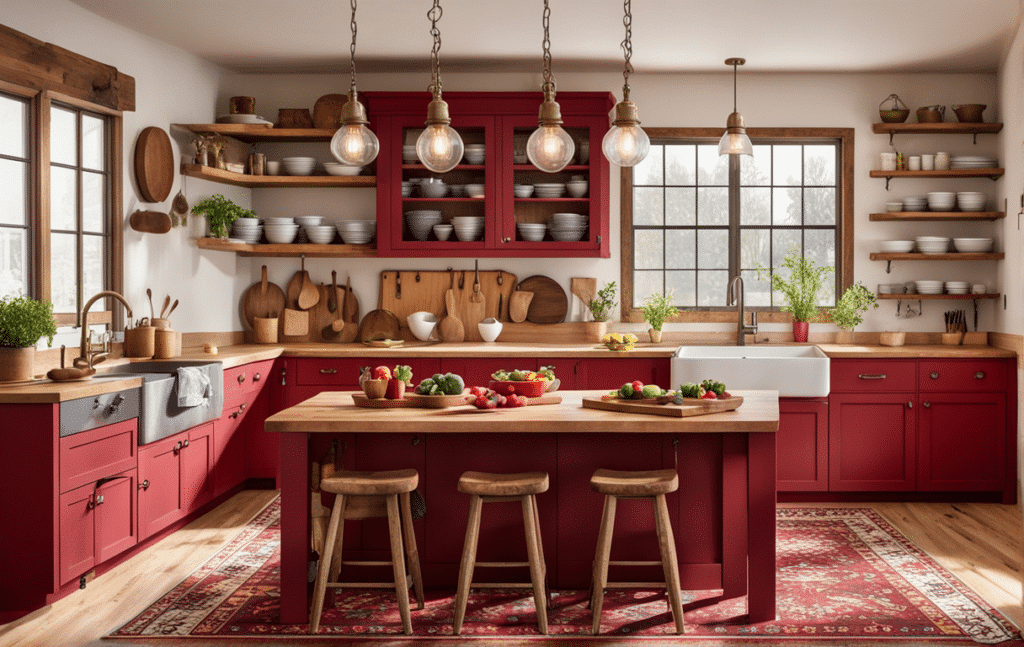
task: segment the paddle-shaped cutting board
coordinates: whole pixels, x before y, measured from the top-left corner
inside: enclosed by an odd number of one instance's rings
[[[408,328],[406,318],[414,312],[425,311],[438,315],[439,322],[445,315],[444,294],[450,284],[450,273],[446,271],[405,270],[399,271],[389,270],[381,273],[379,308],[390,310],[397,316],[401,325],[402,338],[408,340],[416,339]],[[510,298],[517,281],[516,275],[502,270],[480,270],[481,291],[485,300],[484,318],[494,317],[504,321],[509,321],[508,311]],[[462,269],[456,271],[455,294],[458,314],[466,329],[466,339],[472,339],[469,334],[470,326],[464,317],[466,311],[461,304],[467,303],[472,292],[473,274],[471,269],[466,269],[466,283],[461,291],[457,285],[462,274]],[[471,325],[477,340],[481,340],[475,322]],[[501,313],[499,318],[499,300],[501,307]],[[500,276],[501,284],[497,283]]]
[[[582,403],[584,408],[588,408],[622,412],[682,418],[723,412],[737,409],[743,402],[743,396],[734,396],[728,399],[708,400],[701,400],[693,398],[684,398],[683,405],[667,404],[657,404],[640,400],[605,399],[589,397],[583,398]]]
[[[252,285],[242,297],[242,318],[249,330],[254,329],[254,317],[282,317],[285,304],[285,295],[281,288],[268,280],[267,268],[264,264],[262,268],[262,275],[261,280]]]

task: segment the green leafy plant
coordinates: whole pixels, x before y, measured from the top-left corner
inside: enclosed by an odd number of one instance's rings
[[[650,325],[653,330],[658,331],[662,330],[663,325],[668,318],[679,314],[679,310],[672,305],[674,297],[674,288],[666,293],[655,293],[647,296],[640,308],[644,320]]]
[[[52,309],[52,303],[39,301],[20,295],[0,298],[0,346],[18,348],[33,346],[44,336],[48,338],[48,346],[52,345],[53,338],[57,331]]]
[[[255,217],[255,212],[241,207],[220,194],[215,194],[194,206],[191,210],[192,215],[204,215],[209,223],[210,231],[214,236],[223,238],[227,236],[228,230],[233,222],[239,218],[246,217]]]
[[[782,293],[786,303],[780,307],[780,311],[792,313],[795,322],[808,322],[815,318],[818,313],[818,296],[824,286],[824,280],[827,275],[833,272],[833,268],[823,266],[819,268],[813,260],[803,257],[798,251],[792,250],[784,257],[780,268],[771,270],[758,266],[758,279],[763,280],[764,273],[770,272],[772,290]],[[782,275],[779,269],[789,269],[788,277]]]
[[[595,322],[600,322],[607,321],[612,308],[618,303],[615,301],[616,285],[614,281],[605,284],[597,293],[596,297],[587,304],[593,316]]]
[[[832,321],[841,329],[851,331],[863,321],[862,313],[867,311],[870,306],[879,307],[874,294],[861,284],[857,283],[847,288],[837,303],[836,307],[831,310]]]

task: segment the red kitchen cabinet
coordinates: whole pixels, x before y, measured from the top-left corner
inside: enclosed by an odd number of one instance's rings
[[[211,472],[213,453],[213,423],[208,423],[141,447],[139,454],[139,476],[140,484],[139,507],[139,525],[140,539],[145,539],[205,504],[213,497],[214,481]]]
[[[183,496],[183,505],[186,515],[198,509],[213,498],[214,490],[214,476],[212,468],[214,463],[213,431],[214,423],[209,423],[187,430],[187,437],[179,454],[181,459]]]
[[[95,517],[93,510],[95,495],[95,486],[91,483],[60,495],[60,584],[65,583],[91,569],[96,563]]]
[[[829,490],[834,491],[913,491],[916,487],[916,472],[917,418],[915,409],[917,396],[913,393],[832,393],[829,398]]]
[[[612,359],[588,358],[581,360],[577,388],[585,390],[594,389],[617,389],[625,383],[639,380],[646,384],[656,384],[664,388],[670,388],[670,363],[668,358],[640,358],[625,357]]]
[[[583,362],[588,361],[583,359],[564,357],[541,357],[537,359],[537,369],[547,366],[551,367],[560,383],[559,389],[564,390],[574,390],[581,389],[579,376],[582,368]]]
[[[136,470],[132,469],[71,490],[62,494],[59,501],[60,515],[60,584],[64,584],[87,572],[95,566],[137,544],[138,531],[136,511]]]
[[[224,410],[221,417],[214,422],[213,438],[214,444],[213,462],[214,494],[218,496],[245,480],[245,438],[243,425],[250,420],[249,414],[254,410],[250,402],[242,402],[235,406]]]
[[[827,399],[781,398],[779,402],[780,416],[779,430],[776,435],[777,449],[777,491],[827,491],[829,487],[828,474],[829,453],[828,436],[829,405]]]
[[[990,491],[1002,489],[1005,477],[1006,397],[1003,393],[979,393],[967,395],[958,393],[921,393],[920,428],[918,448],[918,489],[922,491]]]

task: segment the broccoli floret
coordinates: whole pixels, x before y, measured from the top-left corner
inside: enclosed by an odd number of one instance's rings
[[[464,382],[462,377],[451,373],[446,373],[438,383],[443,393],[447,395],[458,395],[462,393],[464,389]]]
[[[680,385],[679,390],[683,397],[688,398],[697,398],[700,394],[700,385],[689,382],[684,384]]]
[[[704,387],[705,391],[714,391],[718,397],[725,392],[726,388],[723,383],[708,379],[702,380],[701,386]]]
[[[420,383],[416,388],[416,393],[420,395],[435,395],[439,390],[437,384],[433,378],[426,378],[420,382]]]
[[[631,383],[625,383],[618,391],[619,397],[626,399],[629,399],[633,397],[634,391],[633,387]]]

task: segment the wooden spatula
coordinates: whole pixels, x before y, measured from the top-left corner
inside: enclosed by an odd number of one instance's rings
[[[301,288],[297,300],[297,304],[300,309],[307,310],[316,305],[319,299],[319,292],[316,286],[311,279],[308,273],[304,268],[304,260],[301,272]]]
[[[349,308],[349,295],[351,294],[350,279],[350,275],[346,282],[345,296],[342,306],[342,319],[344,323],[339,336],[340,341],[344,343],[350,343],[356,340],[360,326],[352,320],[354,313],[350,313]]]
[[[460,342],[464,341],[465,333],[462,321],[458,318],[454,293],[454,270],[451,270],[451,287],[445,292],[445,299],[447,314],[438,324],[438,328],[442,341],[447,342]]]
[[[509,300],[509,317],[512,322],[520,323],[526,320],[527,314],[534,295],[532,292],[519,290],[517,285]]]

